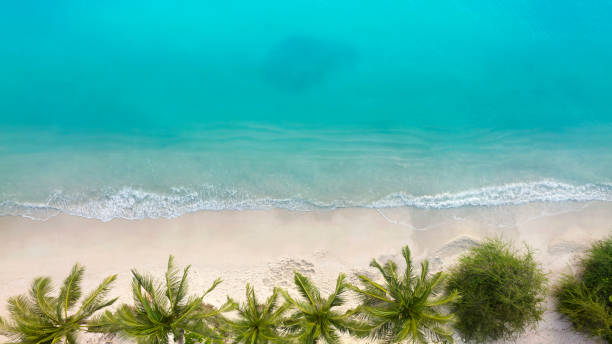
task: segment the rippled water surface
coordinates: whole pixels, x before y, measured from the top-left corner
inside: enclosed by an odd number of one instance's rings
[[[344,207],[410,207],[433,208],[569,201],[612,200],[612,54],[612,2],[600,0],[585,2],[565,1],[380,1],[372,2],[336,1],[103,1],[66,0],[47,2],[27,0],[0,3],[0,213],[45,219],[61,212],[107,220],[115,218],[171,217],[198,210],[289,208],[297,210]]]

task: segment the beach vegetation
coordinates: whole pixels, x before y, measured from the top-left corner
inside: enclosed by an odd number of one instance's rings
[[[292,306],[292,310],[284,324],[285,338],[299,343],[310,344],[320,343],[335,344],[340,343],[340,333],[348,333],[357,337],[366,337],[371,329],[364,323],[355,318],[355,310],[341,311],[337,309],[345,304],[345,294],[347,287],[344,273],[338,276],[334,290],[328,297],[323,297],[318,289],[310,279],[298,272],[294,272],[294,281],[301,298],[294,298],[285,290],[280,290],[287,302]]]
[[[223,344],[231,343],[258,344],[339,344],[345,335],[386,343],[453,343],[455,330],[464,341],[481,343],[515,338],[542,318],[547,279],[528,246],[522,251],[499,239],[488,239],[462,256],[448,274],[441,272],[432,273],[427,260],[415,267],[408,245],[401,250],[402,261],[387,260],[383,265],[374,258],[370,264],[378,274],[377,278],[364,274],[355,276],[360,285],[349,284],[344,274],[339,274],[334,289],[325,297],[311,279],[296,271],[293,276],[296,294],[276,287],[266,299],[258,299],[252,284],[246,284],[245,301],[240,303],[230,298],[218,308],[203,301],[222,282],[217,278],[207,290],[190,295],[188,282],[190,265],[180,270],[175,264],[173,255],[169,257],[163,278],[158,279],[133,269],[131,283],[132,302],[98,314],[100,310],[113,304],[117,299],[106,299],[116,275],[108,277],[94,290],[82,298],[81,285],[85,268],[76,264],[56,295],[52,295],[53,289],[49,278],[36,278],[28,294],[9,298],[9,317],[0,319],[0,334],[9,338],[12,343],[35,344],[76,343],[80,331],[117,334],[140,344]],[[610,282],[612,267],[612,238],[594,244],[581,261],[579,274],[563,275],[554,292],[559,312],[566,316],[578,330],[612,344],[612,292]],[[352,289],[359,301],[356,308],[349,309],[346,298]]]
[[[596,290],[599,298],[604,300],[609,299],[612,295],[612,236],[609,238],[595,242],[586,253],[584,258],[580,262],[583,283],[591,290]]]
[[[52,296],[53,288],[49,277],[39,277],[34,280],[28,294],[12,297],[8,299],[9,319],[0,318],[0,334],[9,338],[13,343],[32,344],[50,344],[62,342],[68,344],[77,344],[78,334],[86,328],[88,319],[100,310],[114,303],[117,299],[106,299],[111,287],[117,275],[108,276],[93,290],[83,297],[81,286],[85,270],[83,266],[75,264],[61,287],[57,296]],[[81,300],[80,306],[76,307],[79,300]]]
[[[262,344],[284,342],[281,330],[285,320],[285,316],[291,305],[285,302],[281,304],[280,289],[275,289],[271,296],[266,299],[264,303],[260,303],[256,296],[254,289],[250,284],[246,284],[246,302],[239,304],[232,300],[237,311],[237,319],[227,321],[233,341],[233,343],[242,343],[249,344],[253,343]]]
[[[416,273],[413,264],[409,247],[402,248],[402,254],[406,266],[404,271],[400,273],[397,264],[389,259],[383,266],[374,259],[370,265],[378,270],[382,276],[383,282],[379,283],[364,275],[358,275],[363,287],[350,286],[360,296],[362,303],[360,311],[365,317],[371,327],[371,337],[386,343],[399,343],[403,342],[420,343],[453,343],[453,331],[450,325],[454,318],[452,314],[444,311],[444,307],[457,300],[459,296],[457,292],[453,291],[446,296],[443,292],[443,282],[446,277],[441,271],[430,276],[428,260],[422,261],[420,273]]]
[[[563,275],[554,292],[556,299],[558,312],[567,317],[577,331],[583,332],[590,336],[598,338],[612,344],[612,237],[596,242],[586,253],[580,262],[578,274],[567,274]]]
[[[489,342],[499,339],[513,339],[528,328],[533,327],[541,320],[544,311],[543,302],[546,292],[546,276],[534,258],[532,250],[525,245],[525,252],[519,252],[511,244],[498,239],[487,239],[481,244],[470,249],[468,253],[461,257],[457,265],[450,270],[446,288],[448,294],[459,292],[461,298],[452,304],[450,309],[457,316],[456,329],[464,340],[479,343]]]
[[[172,336],[176,344],[183,344],[185,340],[185,333],[189,332],[191,336],[217,340],[223,338],[217,326],[220,322],[221,313],[232,309],[232,302],[227,302],[217,309],[203,302],[205,296],[215,289],[222,280],[216,279],[210,288],[199,295],[188,296],[188,274],[190,266],[185,267],[181,273],[174,263],[174,258],[170,255],[163,281],[157,281],[151,276],[132,270],[132,287],[133,305],[122,304],[114,313],[108,311],[94,320],[90,326],[90,331],[117,333],[128,338],[135,340],[140,344],[167,344]]]

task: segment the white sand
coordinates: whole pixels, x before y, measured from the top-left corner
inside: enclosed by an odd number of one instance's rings
[[[0,217],[0,315],[6,315],[6,301],[8,297],[25,292],[33,278],[40,275],[51,276],[58,286],[74,262],[78,261],[87,267],[85,289],[93,288],[106,275],[118,273],[119,277],[112,295],[121,297],[119,302],[130,302],[129,285],[131,268],[158,274],[163,272],[169,254],[174,254],[179,265],[192,264],[192,291],[201,291],[218,276],[225,280],[206,301],[219,306],[227,295],[242,301],[245,282],[252,282],[261,298],[277,286],[292,288],[292,271],[298,270],[312,277],[325,293],[332,289],[339,271],[347,273],[351,279],[356,272],[372,272],[367,266],[371,259],[398,259],[400,248],[408,243],[416,260],[429,258],[433,269],[441,269],[452,265],[460,254],[483,238],[489,236],[501,236],[506,239],[529,244],[553,281],[563,272],[568,271],[578,255],[592,242],[612,234],[612,203],[568,203],[563,204],[537,204],[492,208],[469,208],[438,210],[390,209],[379,211],[371,209],[354,209],[301,213],[285,211],[199,212],[174,219],[142,220],[138,221],[116,220],[105,223],[99,221],[69,216],[58,216],[44,222],[14,217]],[[516,343],[595,343],[571,331],[570,325],[550,309],[536,329],[521,336]],[[88,343],[104,342],[98,335],[84,337]],[[549,309],[554,307],[549,299]]]

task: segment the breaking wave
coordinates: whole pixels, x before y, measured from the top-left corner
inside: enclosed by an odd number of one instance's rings
[[[575,185],[549,180],[535,182],[515,183],[485,187],[458,192],[416,196],[406,192],[393,193],[374,201],[359,201],[341,200],[329,202],[305,199],[254,197],[232,190],[211,193],[211,186],[200,189],[174,188],[162,193],[129,187],[95,193],[79,194],[71,194],[60,191],[53,192],[45,202],[27,202],[11,200],[0,201],[0,216],[21,216],[41,220],[45,220],[61,213],[106,221],[116,218],[130,219],[159,218],[172,218],[188,213],[198,211],[286,209],[296,211],[306,211],[352,207],[373,208],[386,208],[409,207],[425,209],[436,209],[466,207],[486,207],[523,204],[534,202],[567,202],[612,201],[612,183]]]

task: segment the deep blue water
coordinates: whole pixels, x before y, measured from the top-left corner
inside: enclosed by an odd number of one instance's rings
[[[354,206],[378,207],[405,206],[429,208],[497,205],[544,201],[612,201],[612,1],[426,1],[334,1],[152,0],[146,1],[25,0],[0,2],[0,213],[43,218],[62,212],[103,219],[172,216],[195,210],[286,208],[300,210]]]

